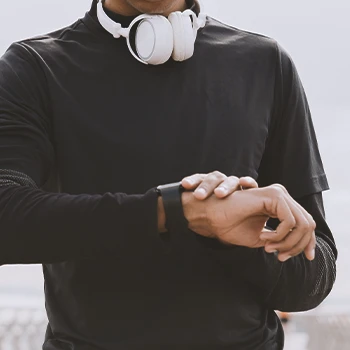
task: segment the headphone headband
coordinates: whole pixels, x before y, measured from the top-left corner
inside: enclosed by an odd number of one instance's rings
[[[119,23],[114,22],[105,12],[103,8],[103,4],[102,0],[98,0],[97,5],[97,16],[100,23],[103,28],[107,31],[112,34],[114,38],[120,38],[120,36],[127,37],[128,37],[129,33],[129,28],[122,28],[121,24]]]

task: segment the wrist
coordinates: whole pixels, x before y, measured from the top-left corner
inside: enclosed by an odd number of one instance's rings
[[[193,192],[183,192],[181,197],[184,214],[185,217],[189,223],[189,229],[195,232],[199,233],[205,231],[207,232],[208,228],[208,216],[207,214],[208,200],[204,201],[199,201],[201,200],[196,199]]]
[[[166,220],[165,212],[164,207],[163,201],[161,196],[159,196],[158,199],[158,207],[157,211],[158,215],[158,231],[159,233],[163,233],[167,232],[167,230],[165,226]]]

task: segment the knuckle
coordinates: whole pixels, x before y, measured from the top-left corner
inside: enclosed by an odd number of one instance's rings
[[[276,183],[272,185],[270,186],[272,186],[278,190],[283,192],[284,193],[288,192],[287,191],[286,189],[283,185]]]
[[[235,176],[230,176],[229,175],[228,180],[230,180],[230,182],[234,182],[235,183],[239,182],[239,178]]]
[[[313,216],[307,212],[306,213],[306,214],[308,218],[309,221],[313,221]]]
[[[284,195],[284,193],[281,188],[276,185],[272,185],[270,186],[269,187],[269,191],[272,197],[275,197],[277,199],[282,199]]]
[[[226,177],[226,175],[218,171],[214,171],[213,174],[216,178],[221,179],[227,178]]]
[[[313,232],[315,230],[317,226],[315,221],[312,219],[311,219],[310,223],[310,227],[312,230]]]
[[[197,173],[191,176],[186,177],[189,179],[198,180],[203,180],[204,178],[204,174],[201,174]]]
[[[242,178],[244,179],[252,185],[254,186],[258,186],[257,181],[253,178],[249,176],[244,177]]]
[[[317,227],[317,225],[315,221],[313,219],[311,226],[312,224],[312,230],[315,231]]]
[[[305,232],[309,232],[311,228],[310,224],[306,219],[302,219],[302,221],[301,219],[298,226],[300,227],[301,231],[302,230]]]
[[[204,181],[196,188],[199,189],[203,189],[208,190],[210,186],[210,183],[206,182],[208,181]]]
[[[295,227],[297,223],[295,218],[294,217],[290,217],[287,222],[288,225],[294,228]]]

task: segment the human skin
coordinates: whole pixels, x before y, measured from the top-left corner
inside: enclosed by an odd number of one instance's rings
[[[142,13],[154,14],[158,14],[162,15],[167,16],[172,12],[179,11],[183,11],[187,8],[185,0],[104,0],[104,6],[108,9],[112,11],[125,16],[129,16],[138,15]]]
[[[189,223],[189,228],[196,233],[203,236],[217,239],[224,243],[252,248],[264,247],[268,253],[278,251],[278,257],[280,261],[284,261],[303,252],[308,260],[313,260],[315,256],[316,237],[315,232],[316,225],[311,215],[290,196],[288,192],[282,185],[276,184],[258,189],[256,182],[249,177],[239,178],[232,176],[228,177],[220,172],[216,171],[209,174],[195,174],[182,180],[182,185],[189,191],[182,193],[182,202],[185,216]],[[165,223],[166,219],[161,196],[158,200],[158,232],[166,232]],[[263,229],[268,218],[278,218],[281,222],[276,231],[270,232]],[[205,194],[199,189],[207,189]],[[226,192],[221,191],[222,187],[226,188]],[[240,188],[246,188],[243,192]]]

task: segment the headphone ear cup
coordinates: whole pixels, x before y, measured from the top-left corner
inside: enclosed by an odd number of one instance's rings
[[[168,18],[171,24],[173,29],[174,41],[174,48],[172,56],[175,61],[183,61],[188,59],[193,56],[194,50],[194,42],[195,44],[194,32],[190,16],[186,15],[183,15],[179,10],[170,14]]]
[[[143,61],[153,65],[162,64],[169,60],[172,54],[174,45],[173,42],[173,32],[172,27],[167,18],[163,16],[156,15],[145,19],[140,22],[136,30],[135,41],[136,50],[139,58]]]

